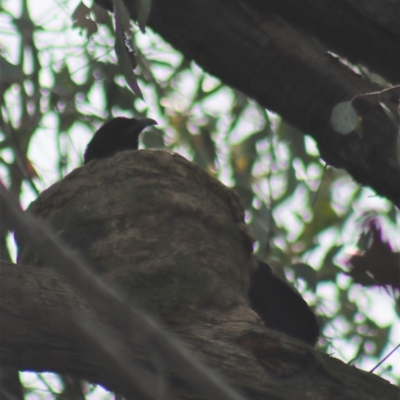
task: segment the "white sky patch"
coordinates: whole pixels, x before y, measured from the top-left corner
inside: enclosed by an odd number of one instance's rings
[[[377,195],[371,188],[365,187],[362,192],[361,196],[357,200],[356,207],[361,211],[367,211],[374,210],[377,212],[387,212],[391,207],[388,200]]]
[[[54,391],[60,393],[63,386],[61,382],[59,377],[55,374],[46,372],[41,373],[40,376],[43,379],[40,379],[38,374],[33,372],[26,371],[21,373],[25,385],[30,389],[34,389],[38,392],[30,393],[26,394],[24,398],[27,400],[33,400],[44,399],[44,396],[48,395],[48,388],[47,384],[51,386]],[[37,395],[42,392],[42,396]]]
[[[32,139],[28,149],[28,157],[37,171],[40,171],[40,179],[36,181],[41,191],[60,178],[55,167],[56,167],[58,159],[57,152],[56,136],[57,128],[57,121],[54,114],[50,112],[45,114],[43,117],[40,129],[32,135]]]
[[[349,297],[350,300],[355,301],[360,311],[366,315],[370,319],[376,322],[381,327],[386,327],[396,320],[396,314],[393,305],[394,300],[385,289],[374,287],[362,287],[361,285],[355,284],[350,288]]]
[[[232,104],[233,98],[231,89],[225,87],[220,89],[211,95],[206,97],[202,102],[203,110],[213,115],[217,115],[221,113],[229,113]]]
[[[310,136],[309,135],[305,135],[304,138],[305,144],[305,148],[307,153],[312,156],[319,156],[319,153],[316,141]]]
[[[338,290],[336,286],[331,282],[323,282],[317,285],[317,295],[321,303],[319,307],[321,310],[322,314],[328,318],[334,316],[338,309]]]
[[[303,231],[304,227],[303,219],[299,216],[308,210],[307,193],[302,185],[299,185],[292,196],[280,203],[280,205],[275,208],[274,217],[278,225],[284,228],[288,233],[287,239],[291,242],[295,241]],[[273,181],[271,185],[273,187]]]
[[[89,103],[93,109],[98,110],[97,113],[98,113],[105,108],[105,96],[104,89],[103,85],[97,84],[93,85],[92,85],[90,92],[88,94]]]
[[[338,231],[336,227],[331,227],[326,229],[321,232],[316,236],[315,241],[316,246],[310,249],[310,251],[305,253],[303,257],[303,261],[310,265],[317,270],[323,268],[322,263],[324,259],[326,254],[330,249],[333,246],[331,245],[336,243]]]
[[[263,120],[260,114],[255,105],[250,102],[243,112],[242,116],[232,131],[229,138],[232,143],[239,143],[247,138],[256,131],[261,129],[263,124]],[[226,109],[227,114],[228,113],[233,102],[232,92],[231,91],[229,101],[230,99],[230,107]]]
[[[83,154],[88,142],[90,141],[93,135],[93,131],[88,129],[84,124],[77,122],[69,132],[69,145],[71,150],[68,153],[70,164],[71,166],[78,167],[82,165],[83,159]]]

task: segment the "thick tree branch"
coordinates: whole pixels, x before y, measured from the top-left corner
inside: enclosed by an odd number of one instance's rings
[[[261,105],[277,112],[305,133],[312,135],[317,142],[323,159],[332,166],[346,169],[360,184],[372,187],[377,193],[390,199],[396,206],[400,207],[400,167],[396,152],[397,130],[385,114],[376,97],[364,97],[357,100],[355,106],[362,121],[362,138],[355,132],[343,136],[334,131],[330,122],[330,116],[333,108],[337,103],[351,100],[355,95],[378,90],[376,86],[363,76],[356,74],[327,52],[334,52],[354,62],[360,62],[373,71],[377,71],[395,84],[400,80],[400,56],[398,50],[400,34],[389,14],[385,12],[384,20],[391,22],[384,29],[380,18],[371,19],[371,10],[348,2],[308,0],[300,2],[291,0],[275,1],[249,0],[213,0],[197,1],[175,0],[153,0],[149,25],[180,51],[190,60],[194,60],[207,71],[216,76],[226,83],[258,101]],[[399,95],[399,91],[388,93],[381,98],[395,114]],[[135,16],[136,4],[135,0],[125,0],[131,15]],[[392,6],[392,15],[400,14],[400,5]],[[109,0],[97,0],[99,4],[109,7]],[[379,10],[384,11],[376,1],[371,1]]]
[[[0,343],[0,361],[20,369],[49,370],[78,376],[103,385],[119,393],[144,399],[152,398],[160,380],[166,382],[163,399],[237,398],[235,394],[214,396],[225,387],[207,378],[208,374],[196,367],[195,360],[182,362],[182,352],[169,335],[163,334],[153,322],[149,329],[147,317],[128,307],[119,294],[113,299],[117,287],[135,304],[149,310],[191,349],[199,358],[218,372],[249,399],[325,399],[335,395],[350,399],[397,399],[398,389],[380,378],[347,365],[294,340],[264,328],[256,314],[250,310],[247,298],[247,274],[252,262],[249,239],[243,220],[243,211],[235,194],[182,157],[161,151],[122,152],[111,159],[95,161],[75,171],[43,193],[29,208],[75,247],[88,263],[113,285],[113,290],[87,272],[73,271],[71,286],[80,291],[80,296],[58,275],[45,265],[54,267],[67,278],[70,270],[80,269],[76,257],[67,252],[71,264],[60,267],[66,249],[47,236],[42,227],[19,219],[15,221],[10,213],[1,215],[23,233],[21,262],[32,261],[36,266],[0,264],[0,316],[2,323]],[[141,387],[131,376],[139,376],[142,382],[154,382]],[[135,369],[125,369],[132,361]],[[198,384],[206,391],[201,395]]]
[[[217,324],[199,320],[174,329],[193,351],[207,363],[225,375],[226,379],[244,392],[248,399],[328,399],[333,393],[348,399],[374,399],[395,400],[398,395],[398,389],[375,375],[363,372],[288,338],[284,338],[261,327],[257,322],[242,314],[242,319],[229,321],[229,314]],[[113,359],[98,351],[101,345],[93,344],[91,336],[85,338],[71,320],[71,310],[80,310],[81,318],[101,333],[94,337],[109,337],[110,333],[90,310],[85,302],[78,296],[49,269],[17,265],[13,266],[0,264],[0,280],[1,284],[0,315],[2,323],[0,347],[0,357],[4,362],[17,368],[40,371],[53,371],[75,375],[93,382],[99,383],[114,391],[128,395],[138,395],[138,391],[127,378],[126,370],[117,368]],[[124,339],[116,342],[122,353],[131,355],[135,362],[142,367],[142,373],[149,374],[149,367],[160,360],[148,352],[144,354],[135,344]],[[169,374],[166,378],[168,386],[168,398],[199,399],[198,395],[189,390],[176,376]],[[151,376],[156,388],[160,377],[156,374]],[[113,328],[113,341],[119,338]],[[132,374],[138,374],[136,368]],[[166,369],[171,366],[168,362]]]
[[[28,244],[37,251],[37,262],[53,266],[59,274],[70,281],[78,292],[104,317],[111,321],[113,325],[127,338],[133,338],[138,344],[154,349],[163,362],[172,361],[173,369],[208,397],[216,399],[242,399],[238,395],[201,364],[196,361],[183,347],[170,336],[161,330],[154,321],[136,309],[131,308],[120,294],[93,273],[73,251],[56,238],[54,232],[38,223],[34,217],[28,214],[24,215],[18,208],[18,204],[12,200],[11,196],[1,183],[2,190],[0,199],[2,204],[1,215],[8,227],[17,231],[24,242],[24,246],[28,247]],[[155,395],[148,394],[146,388],[138,393],[134,384],[130,391],[129,396],[140,396],[140,398],[155,398]],[[22,294],[17,289],[16,294]],[[145,385],[150,388],[155,385]],[[67,324],[72,323],[67,319]],[[77,328],[72,326],[73,331]]]

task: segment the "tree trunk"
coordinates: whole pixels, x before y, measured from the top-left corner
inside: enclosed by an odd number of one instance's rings
[[[29,209],[57,232],[79,252],[92,269],[121,291],[131,304],[152,313],[173,335],[179,337],[198,358],[208,365],[248,399],[327,399],[334,398],[395,400],[399,390],[375,375],[358,370],[295,340],[265,328],[257,316],[249,307],[247,296],[249,270],[253,268],[251,241],[245,225],[243,209],[236,195],[196,166],[177,155],[162,151],[141,150],[133,152],[122,152],[112,158],[92,162],[76,170],[41,194]],[[84,289],[78,296],[73,288],[79,286],[77,278],[68,284],[50,268],[46,252],[51,252],[55,264],[63,257],[47,244],[41,231],[25,229],[20,240],[21,251],[18,265],[3,263],[0,268],[0,316],[2,323],[0,346],[0,362],[22,370],[52,371],[75,376],[100,384],[129,398],[201,399],[222,397],[208,396],[201,391],[201,377],[187,378],[187,371],[179,367],[176,352],[158,352],[159,342],[149,340],[142,324],[135,324],[135,334],[125,332],[130,321],[118,319],[122,312],[116,308],[104,316],[95,301],[89,302]],[[33,247],[29,243],[41,244],[46,248]]]

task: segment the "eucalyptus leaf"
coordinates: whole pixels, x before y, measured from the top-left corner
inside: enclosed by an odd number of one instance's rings
[[[152,0],[138,0],[137,9],[137,18],[139,27],[142,32],[145,33],[145,28],[151,10]]]
[[[143,99],[142,93],[138,85],[133,69],[136,65],[136,53],[132,38],[132,31],[129,17],[129,13],[122,0],[113,0],[114,4],[115,32],[115,51],[121,71],[128,85],[132,90],[135,95]]]

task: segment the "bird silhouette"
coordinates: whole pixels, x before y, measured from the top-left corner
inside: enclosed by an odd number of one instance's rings
[[[308,305],[299,293],[298,293],[285,282],[275,276],[271,267],[267,264],[257,260],[257,269],[250,275],[250,287],[248,293],[249,300],[251,308],[259,315],[266,326],[270,328],[284,333],[313,346],[318,339],[320,331],[316,317]]]
[[[106,158],[114,156],[118,152],[126,150],[138,150],[138,140],[140,133],[148,126],[155,125],[158,123],[154,120],[149,118],[134,118],[116,117],[107,122],[99,128],[87,146],[84,155],[84,164],[85,164],[92,160]]]

